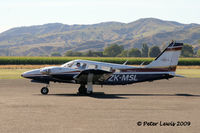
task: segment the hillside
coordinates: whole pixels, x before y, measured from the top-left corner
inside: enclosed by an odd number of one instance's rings
[[[195,46],[199,46],[198,41],[200,38],[200,25],[196,24],[182,24],[177,22],[169,21],[165,21],[153,18],[145,18],[129,23],[111,22],[107,22],[90,25],[69,25],[58,23],[54,23],[35,26],[25,27],[21,27],[13,28],[4,32],[0,34],[0,56],[10,55],[15,56],[40,56],[49,55],[53,52],[58,52],[63,53],[69,50],[80,51],[95,50],[102,51],[104,47],[114,43],[122,45],[126,48],[134,47],[141,48],[142,43],[147,43],[149,46],[154,45],[160,45],[168,43],[171,39],[176,40],[182,42],[191,44]]]

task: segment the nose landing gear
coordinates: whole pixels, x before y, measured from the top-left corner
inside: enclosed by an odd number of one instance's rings
[[[46,95],[47,95],[49,91],[48,87],[51,85],[47,84],[45,88],[44,86],[41,90],[41,94]]]
[[[46,95],[47,95],[49,91],[48,87],[43,87],[41,90],[41,94]]]

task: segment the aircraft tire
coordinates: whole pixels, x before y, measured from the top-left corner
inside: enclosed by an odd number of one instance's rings
[[[80,94],[85,94],[83,95],[87,94],[87,88],[84,87],[86,86],[80,86],[78,90],[79,95]]]
[[[87,93],[85,93],[89,96],[93,94],[92,90],[91,92]]]
[[[46,95],[48,94],[49,90],[47,87],[43,87],[41,90],[41,94]]]

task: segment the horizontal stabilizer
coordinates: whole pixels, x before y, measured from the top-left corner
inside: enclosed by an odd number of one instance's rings
[[[172,74],[168,74],[174,77],[179,77],[184,78],[186,77],[182,75]]]
[[[181,75],[173,75],[176,77],[180,77],[185,78],[185,76]]]

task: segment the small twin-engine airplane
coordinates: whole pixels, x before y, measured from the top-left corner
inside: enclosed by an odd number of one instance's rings
[[[21,75],[22,77],[32,79],[31,82],[43,83],[47,85],[40,90],[43,95],[48,94],[49,90],[48,87],[51,81],[54,82],[72,83],[76,84],[80,84],[78,91],[79,94],[88,95],[93,93],[93,84],[98,85],[123,85],[135,83],[140,82],[149,81],[172,78],[179,75],[175,74],[176,67],[178,63],[178,59],[182,49],[183,43],[171,42],[167,48],[162,52],[160,54],[156,59],[149,64],[144,66],[129,66],[125,64],[127,63],[122,64],[106,63],[94,61],[82,60],[74,60],[66,63],[60,66],[45,67],[40,69],[36,69],[26,72]]]

